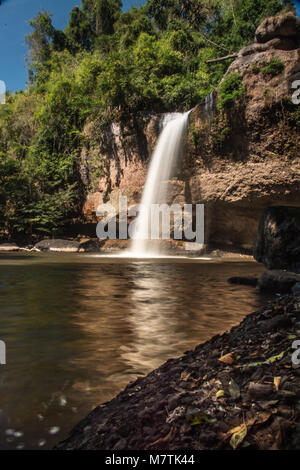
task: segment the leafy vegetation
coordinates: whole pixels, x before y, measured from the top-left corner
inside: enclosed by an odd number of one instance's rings
[[[55,30],[49,12],[44,11],[31,21],[32,33],[25,39],[29,47],[28,68],[28,85],[27,90],[7,96],[7,104],[0,106],[0,230],[8,232],[12,236],[27,236],[57,233],[66,225],[67,221],[78,213],[82,198],[78,166],[81,150],[88,138],[83,131],[86,123],[95,122],[99,133],[115,119],[121,120],[140,111],[155,110],[160,112],[189,109],[202,100],[221,80],[229,63],[219,63],[207,66],[206,61],[240,48],[252,42],[256,27],[264,16],[275,14],[292,4],[287,0],[204,0],[195,2],[190,0],[148,0],[144,6],[122,13],[120,0],[82,0],[82,6],[73,8],[66,30]],[[244,91],[239,77],[234,75],[226,78],[221,87],[221,107],[225,108]],[[96,176],[101,173],[101,162],[91,162]]]
[[[274,58],[274,59],[264,66],[261,70],[262,71],[264,75],[268,75],[272,77],[281,74],[285,67],[283,63],[280,59],[276,58]]]
[[[259,73],[263,73],[263,74],[266,78],[270,77],[271,78],[276,76],[282,73],[285,67],[283,63],[280,59],[275,57],[274,59],[267,63],[262,63],[255,65],[252,69],[253,72],[258,74]]]
[[[242,76],[235,72],[224,78],[219,90],[219,98],[218,107],[222,110],[226,110],[231,107],[235,100],[240,97],[245,93],[245,87],[242,82]]]

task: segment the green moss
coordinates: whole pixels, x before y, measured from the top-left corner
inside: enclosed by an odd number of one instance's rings
[[[195,126],[190,126],[190,134],[193,147],[196,149],[200,147],[204,140],[204,137],[201,131],[195,128]]]
[[[296,111],[292,113],[291,114],[292,121],[296,126],[300,126],[300,105],[297,105]]]
[[[272,77],[276,76],[283,72],[285,66],[281,60],[277,58],[274,58],[273,60],[263,67],[262,66],[261,70],[264,75],[269,75]]]
[[[243,82],[242,76],[238,73],[234,72],[227,76],[223,81],[220,87],[219,92],[219,100],[218,105],[219,109],[224,111],[228,109],[232,106],[236,99],[245,94],[246,88]]]
[[[279,59],[275,58],[270,61],[271,62],[265,63],[267,62],[262,62],[257,64],[252,67],[252,72],[257,74],[262,72],[264,76],[269,77],[274,77],[282,73],[285,67],[284,63]]]

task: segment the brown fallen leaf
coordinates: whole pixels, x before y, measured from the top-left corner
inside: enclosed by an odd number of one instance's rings
[[[220,433],[220,437],[221,436],[223,440],[226,440],[234,434],[240,431],[245,425],[245,423],[242,423],[244,424],[235,427],[230,430],[226,433]]]
[[[167,444],[173,437],[175,433],[175,429],[176,428],[172,427],[167,435],[163,437],[158,439],[152,443],[150,445],[149,443],[148,449],[159,446],[165,444]]]
[[[185,383],[191,376],[191,373],[186,372],[188,371],[183,371],[181,374],[181,381],[182,379]]]
[[[275,377],[274,378],[274,382],[275,390],[278,391],[279,389],[280,384],[281,380],[281,377],[279,376]]]
[[[250,419],[238,426],[233,428],[226,433],[221,433],[220,435],[224,441],[225,440],[227,439],[231,436],[236,433],[238,433],[242,430],[245,425],[249,431],[253,425],[263,424],[268,421],[268,419],[272,416],[272,412],[268,411],[263,413],[259,413],[254,417]]]
[[[228,390],[231,397],[231,398],[236,399],[238,399],[240,396],[240,389],[237,383],[232,379],[231,379],[229,383],[229,385]]]
[[[218,360],[223,363],[230,365],[234,363],[234,359],[232,357],[232,353],[229,353],[219,358]]]
[[[238,430],[233,433],[231,437],[230,442],[231,447],[235,450],[244,440],[247,434],[247,426],[244,424],[240,426]]]
[[[247,423],[248,427],[250,424],[251,426],[255,425],[262,424],[266,423],[271,417],[272,416],[272,412],[270,411],[265,411],[267,412],[257,414],[251,422],[251,425],[250,422]]]

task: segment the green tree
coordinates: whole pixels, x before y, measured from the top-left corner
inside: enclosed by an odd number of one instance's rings
[[[92,51],[93,46],[94,34],[91,25],[85,12],[81,10],[77,5],[71,12],[69,22],[67,27],[65,31],[66,36],[69,42],[69,49],[73,54],[81,50]]]
[[[51,13],[44,11],[38,14],[34,19],[29,21],[30,26],[33,28],[33,32],[25,37],[25,41],[29,48],[29,54],[32,62],[43,62],[47,61],[50,57],[51,53],[51,49],[50,45],[55,30],[52,24]]]

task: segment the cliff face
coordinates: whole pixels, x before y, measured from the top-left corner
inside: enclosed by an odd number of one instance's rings
[[[119,195],[127,196],[129,203],[139,202],[146,175],[148,162],[156,144],[160,129],[161,115],[148,113],[140,115],[130,119],[126,122],[122,121],[113,123],[97,132],[92,124],[86,128],[87,137],[91,140],[91,136],[95,136],[95,143],[83,149],[81,157],[81,177],[86,189],[86,197],[83,208],[84,222],[93,222],[97,221],[95,212],[99,204],[108,202],[118,207],[118,201]]]
[[[217,245],[230,245],[251,249],[254,243],[260,217],[264,208],[273,205],[300,205],[299,114],[299,105],[292,104],[293,83],[300,78],[299,22],[291,13],[277,18],[268,18],[258,28],[254,44],[243,49],[231,65],[216,92],[203,103],[195,107],[190,116],[190,125],[186,148],[186,154],[176,178],[169,182],[170,202],[204,203],[206,210],[206,242]],[[83,212],[85,222],[96,222],[95,211],[99,203],[108,201],[117,206],[119,193],[128,196],[129,203],[137,202],[140,198],[145,178],[147,164],[158,137],[161,115],[148,115],[138,116],[125,123],[115,123],[101,133],[100,142],[93,148],[85,148],[82,153],[81,172],[87,191]],[[233,76],[239,81],[239,91],[231,101],[223,93]],[[96,160],[101,162],[102,177],[93,177],[93,165]],[[219,105],[225,98],[222,110]]]

